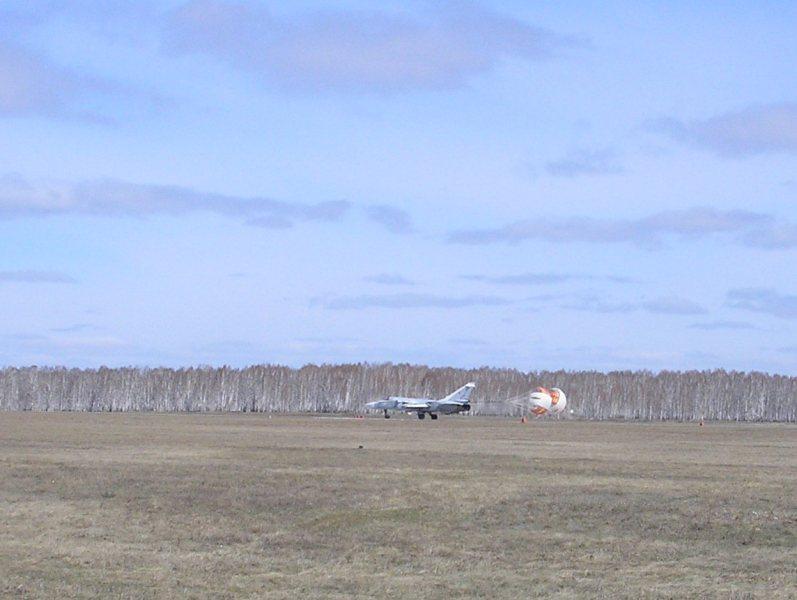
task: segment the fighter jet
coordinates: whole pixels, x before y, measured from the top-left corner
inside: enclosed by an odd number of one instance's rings
[[[438,419],[438,414],[452,414],[469,411],[471,407],[468,401],[475,386],[471,381],[449,395],[439,400],[416,398],[397,397],[393,396],[366,404],[366,408],[370,410],[384,410],[384,418],[391,418],[388,411],[392,410],[410,413],[415,412],[422,421],[428,413],[432,420]]]

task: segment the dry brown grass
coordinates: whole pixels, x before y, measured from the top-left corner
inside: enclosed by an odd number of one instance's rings
[[[359,420],[251,415],[58,414],[0,413],[0,595],[26,597],[159,598],[163,597],[374,598],[525,597],[797,597],[797,493],[797,428],[793,426],[535,422],[523,426],[515,420],[467,418]]]

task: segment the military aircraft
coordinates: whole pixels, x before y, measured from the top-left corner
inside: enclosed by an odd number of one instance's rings
[[[432,420],[436,420],[439,414],[452,414],[469,411],[471,407],[468,401],[475,386],[475,383],[470,382],[460,388],[444,398],[438,400],[419,398],[412,398],[391,396],[385,399],[366,404],[366,409],[373,410],[384,410],[384,418],[391,418],[388,411],[392,410],[410,413],[415,412],[421,421],[428,413]]]

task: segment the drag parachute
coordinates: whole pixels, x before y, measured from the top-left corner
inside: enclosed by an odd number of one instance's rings
[[[563,413],[565,409],[567,404],[567,399],[565,393],[561,389],[557,388],[551,388],[552,405],[551,410],[554,414],[558,414]]]
[[[549,392],[544,388],[537,388],[537,391],[531,393],[529,397],[529,402],[531,406],[531,412],[537,415],[542,415],[550,412],[553,404],[553,399]]]
[[[567,404],[567,399],[565,394],[560,388],[552,388],[550,389],[539,387],[535,391],[508,400],[507,402],[515,406],[528,410],[537,416],[541,416],[547,414],[554,414],[558,415],[564,412]]]

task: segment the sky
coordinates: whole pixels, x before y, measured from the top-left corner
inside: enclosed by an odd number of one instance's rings
[[[797,374],[797,4],[790,2],[337,2],[3,0],[0,17],[0,365],[157,366],[402,362],[461,367],[494,366],[523,369],[735,369]]]

